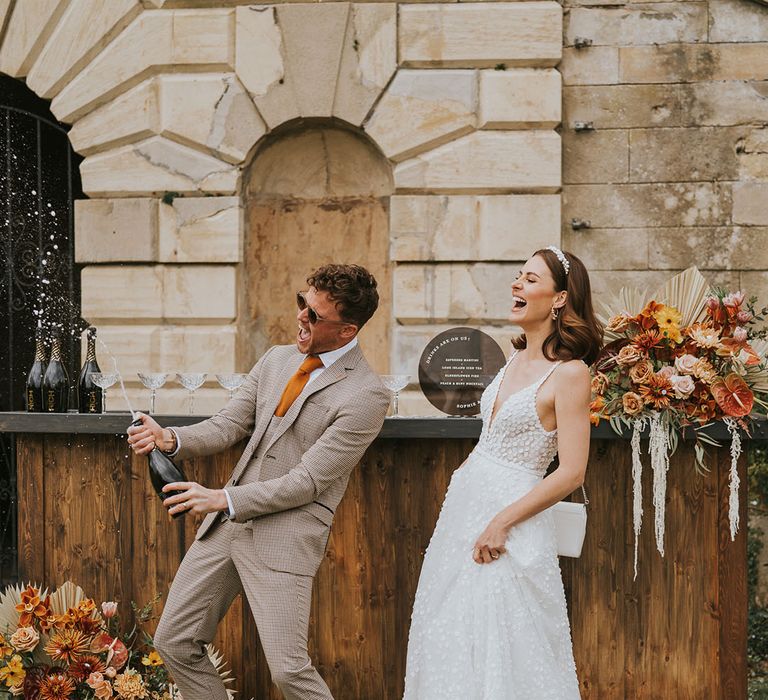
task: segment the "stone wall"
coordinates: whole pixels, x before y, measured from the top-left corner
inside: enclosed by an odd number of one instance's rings
[[[559,67],[563,77],[563,245],[582,257],[593,274],[594,289],[600,296],[626,284],[653,289],[671,274],[695,262],[712,282],[758,294],[768,304],[768,76],[768,5],[748,0],[637,3],[608,0],[565,0],[563,59]],[[573,219],[590,222],[590,228],[573,229]],[[579,123],[595,129],[578,131]]]

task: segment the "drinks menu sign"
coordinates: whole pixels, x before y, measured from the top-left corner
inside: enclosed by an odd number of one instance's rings
[[[466,327],[457,327],[440,333],[428,343],[423,352],[419,364],[419,380],[422,391],[431,404],[446,414],[461,416],[477,415],[480,411],[480,395],[505,363],[504,353],[494,339],[481,331]]]

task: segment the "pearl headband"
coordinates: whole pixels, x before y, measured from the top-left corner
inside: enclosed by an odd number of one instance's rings
[[[555,246],[548,246],[546,250],[549,250],[555,254],[561,263],[567,276],[569,272],[570,264],[565,255],[560,249]]]

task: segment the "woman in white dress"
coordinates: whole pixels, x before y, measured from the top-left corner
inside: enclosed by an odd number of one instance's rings
[[[590,380],[588,368],[601,348],[602,331],[593,313],[588,273],[579,259],[552,246],[534,253],[513,282],[510,321],[522,329],[509,360],[483,394],[481,404],[483,426],[479,442],[463,465],[454,473],[422,566],[409,635],[404,700],[574,700],[580,698],[563,586],[556,551],[553,516],[548,508],[582,485],[588,459]],[[546,469],[557,453],[560,465],[545,478]]]

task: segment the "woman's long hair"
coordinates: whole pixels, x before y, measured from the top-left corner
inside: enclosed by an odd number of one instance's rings
[[[579,359],[590,365],[596,360],[602,346],[603,330],[594,313],[592,304],[590,283],[588,273],[584,265],[578,257],[568,252],[563,252],[570,265],[568,275],[556,254],[548,249],[539,249],[534,254],[544,259],[551,273],[557,292],[567,291],[566,304],[560,309],[554,324],[554,330],[545,340],[543,346],[543,354],[549,361]],[[526,347],[525,333],[513,340],[513,346],[518,350]]]

